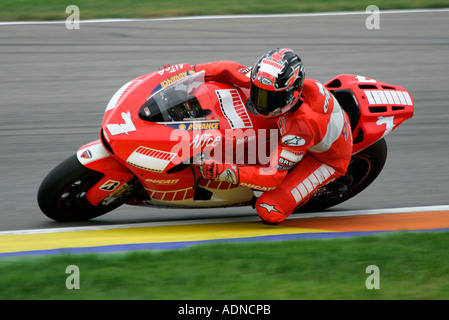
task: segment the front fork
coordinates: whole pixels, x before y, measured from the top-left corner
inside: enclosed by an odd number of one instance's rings
[[[89,190],[86,195],[87,200],[94,206],[100,205],[106,205],[111,203],[119,198],[130,195],[136,189],[139,184],[138,178],[129,170],[110,156],[103,146],[100,140],[96,140],[80,148],[77,152],[77,157],[81,164],[90,169],[97,172],[103,173],[103,177],[92,187]]]
[[[141,187],[140,184],[139,179],[135,176],[133,176],[129,181],[123,184],[118,188],[101,201],[101,205],[105,206],[109,205],[115,201],[120,199],[123,198],[128,198],[137,190]]]

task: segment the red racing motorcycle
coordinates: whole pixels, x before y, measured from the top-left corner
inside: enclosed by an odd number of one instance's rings
[[[254,205],[258,191],[264,191],[260,187],[246,184],[235,185],[230,181],[205,180],[201,175],[197,165],[205,155],[219,157],[228,163],[267,164],[279,138],[276,120],[256,116],[247,111],[248,90],[220,83],[205,81],[204,72],[195,73],[189,64],[178,64],[137,78],[127,83],[116,92],[107,105],[98,140],[88,143],[56,167],[45,177],[38,191],[38,203],[43,213],[50,218],[59,221],[78,221],[91,219],[107,213],[123,204],[156,207],[198,208]],[[382,170],[387,157],[387,147],[384,137],[407,119],[413,117],[414,105],[413,98],[404,88],[356,75],[345,74],[336,77],[325,85],[349,116],[353,139],[353,155],[346,175],[332,183],[319,189],[306,205],[300,208],[297,212],[321,210],[334,206],[353,197],[370,185]]]

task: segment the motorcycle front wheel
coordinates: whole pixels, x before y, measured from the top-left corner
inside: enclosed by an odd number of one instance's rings
[[[38,204],[42,212],[48,217],[54,220],[63,222],[72,221],[85,221],[102,215],[118,207],[127,201],[130,197],[122,197],[106,205],[100,204],[96,206],[92,205],[86,197],[88,191],[103,177],[102,173],[88,169],[79,162],[76,155],[73,155],[54,168],[44,179],[39,188],[37,198]]]

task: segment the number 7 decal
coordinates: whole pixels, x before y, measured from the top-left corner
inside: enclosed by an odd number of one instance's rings
[[[386,136],[389,133],[393,130],[395,126],[394,123],[394,116],[391,116],[387,117],[378,117],[378,121],[375,123],[378,125],[386,125],[385,131],[382,137]]]
[[[360,82],[370,83],[374,83],[378,82],[376,80],[367,78],[363,76],[357,75],[356,78],[358,81],[358,82],[362,83]]]

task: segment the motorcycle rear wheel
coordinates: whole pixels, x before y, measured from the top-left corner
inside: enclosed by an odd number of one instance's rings
[[[300,207],[295,210],[296,213],[311,211],[320,211],[337,205],[348,200],[361,192],[369,186],[378,176],[382,170],[386,161],[387,155],[387,145],[385,139],[383,138],[374,144],[352,156],[346,175],[335,181],[340,181],[347,185],[348,190],[337,196],[334,194],[327,194],[324,192],[311,198],[304,206]],[[351,181],[348,186],[347,181]]]
[[[76,155],[73,155],[54,168],[44,179],[39,188],[37,198],[39,207],[46,216],[54,220],[62,222],[75,221],[85,221],[102,215],[118,207],[130,199],[124,197],[119,199],[107,205],[100,204],[95,206],[90,203],[86,197],[87,192],[93,186],[103,177],[102,173],[88,169],[79,162]]]

